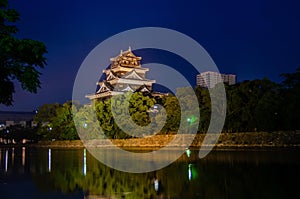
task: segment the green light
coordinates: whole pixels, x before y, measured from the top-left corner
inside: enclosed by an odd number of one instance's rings
[[[191,125],[193,125],[195,122],[197,118],[193,115],[187,118],[187,122]]]
[[[190,123],[193,124],[196,120],[196,118],[193,114],[190,118]]]

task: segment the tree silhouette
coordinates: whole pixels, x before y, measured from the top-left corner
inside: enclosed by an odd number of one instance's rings
[[[15,92],[15,88],[14,84],[16,80],[21,83],[22,89],[26,90],[33,93],[36,93],[41,84],[39,80],[40,72],[36,69],[43,68],[46,64],[46,59],[44,55],[47,51],[45,45],[41,42],[29,39],[18,39],[15,35],[18,31],[17,27],[13,24],[19,20],[19,15],[17,11],[9,8],[7,0],[0,0],[0,72],[0,104],[8,105],[12,105],[13,99],[13,93]]]

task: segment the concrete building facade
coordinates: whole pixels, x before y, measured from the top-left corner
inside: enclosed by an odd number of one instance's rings
[[[229,85],[232,85],[236,83],[236,75],[232,74],[222,74],[217,72],[207,71],[197,75],[196,84],[199,86],[207,88],[212,88],[217,84],[222,82]]]

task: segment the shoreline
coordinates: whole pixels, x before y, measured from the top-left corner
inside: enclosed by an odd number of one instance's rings
[[[116,147],[129,151],[153,151],[158,150],[163,147],[151,146],[125,146],[127,147],[121,146],[112,145],[96,146],[86,146],[82,144],[79,145],[71,143],[72,144],[65,144],[61,145],[56,143],[57,141],[55,141],[51,144],[38,143],[32,144],[14,144],[0,145],[0,148],[20,148],[24,147],[35,148],[40,148],[63,149],[75,149],[92,148],[105,149],[110,150],[108,149],[113,149]],[[232,150],[242,151],[245,150],[262,151],[266,150],[270,151],[271,150],[299,150],[300,148],[300,144],[298,145],[284,145],[280,146],[266,145],[225,145],[219,146],[217,145],[213,146],[212,150],[214,151],[223,150],[221,151]],[[186,149],[195,150],[201,150],[199,149],[205,150],[210,148],[210,146],[189,146],[191,147],[186,147]],[[170,150],[182,150],[182,146],[172,146],[167,149]],[[63,143],[65,143],[65,141],[61,141],[58,142]],[[66,141],[67,142],[69,143],[71,141]],[[76,141],[80,141],[78,140],[73,140]]]
[[[35,144],[23,145],[19,145],[16,147],[27,147],[44,148],[65,149],[77,149],[89,147],[91,148],[108,149],[113,149],[116,147],[121,148],[125,150],[146,150],[144,151],[150,150],[148,151],[158,150],[164,146],[159,147],[155,145],[151,146],[128,146],[112,145],[108,145],[94,146],[88,145],[86,146],[82,144],[78,144],[76,143],[80,140],[75,140],[75,144],[69,141],[55,141],[50,144],[49,143],[45,144],[44,142]],[[278,146],[270,145],[220,145],[216,144],[213,148],[212,150],[267,150],[288,149],[300,149],[300,144],[298,145],[276,145]],[[182,149],[183,147],[186,148],[193,150],[200,150],[200,148],[204,150],[209,149],[212,147],[208,145],[204,145],[202,146],[188,146],[190,147],[182,146],[171,146],[167,149],[173,150]],[[8,147],[14,147],[17,145],[12,146],[12,145]],[[1,146],[3,147],[7,147],[8,146]]]
[[[109,149],[114,147],[118,147],[130,150],[152,150],[161,148],[168,145],[171,148],[178,149],[184,147],[192,149],[209,148],[213,147],[213,150],[218,150],[235,149],[239,150],[248,149],[246,150],[255,149],[270,149],[293,148],[297,149],[300,148],[300,131],[280,131],[276,132],[256,132],[234,133],[222,133],[214,146],[209,144],[201,146],[205,137],[207,143],[214,143],[214,135],[210,134],[199,134],[195,135],[187,134],[180,134],[175,137],[175,135],[157,135],[143,138],[117,139],[110,140],[108,139],[86,140],[84,145],[81,140],[49,141],[39,141],[38,143],[16,144],[4,145],[0,145],[0,147],[19,147],[56,148],[83,148],[86,146],[92,148],[105,148]],[[189,145],[184,145],[185,142],[192,143]]]

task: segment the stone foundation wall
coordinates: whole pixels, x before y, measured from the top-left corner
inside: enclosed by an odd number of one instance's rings
[[[266,132],[258,132],[236,133],[222,133],[219,138],[215,147],[217,148],[236,147],[300,147],[300,131],[292,131],[286,132],[280,131],[282,132],[274,132],[270,133]],[[207,136],[208,144],[209,145],[214,143],[213,136],[208,134],[207,135],[203,134],[194,135],[183,134],[175,137],[175,135],[158,135],[145,138],[127,139],[119,139],[111,140],[111,142],[106,142],[109,140],[92,140],[86,141],[86,145],[93,147],[108,147],[117,146],[127,148],[142,148],[140,147],[149,148],[159,148],[168,145],[174,147],[182,146],[189,147],[189,146],[184,144],[187,141],[193,140],[190,147],[201,147],[204,137]],[[37,146],[46,147],[58,147],[56,148],[65,147],[76,148],[84,146],[80,140],[76,140],[74,141],[42,141],[37,144]],[[194,140],[193,136],[195,136]]]

